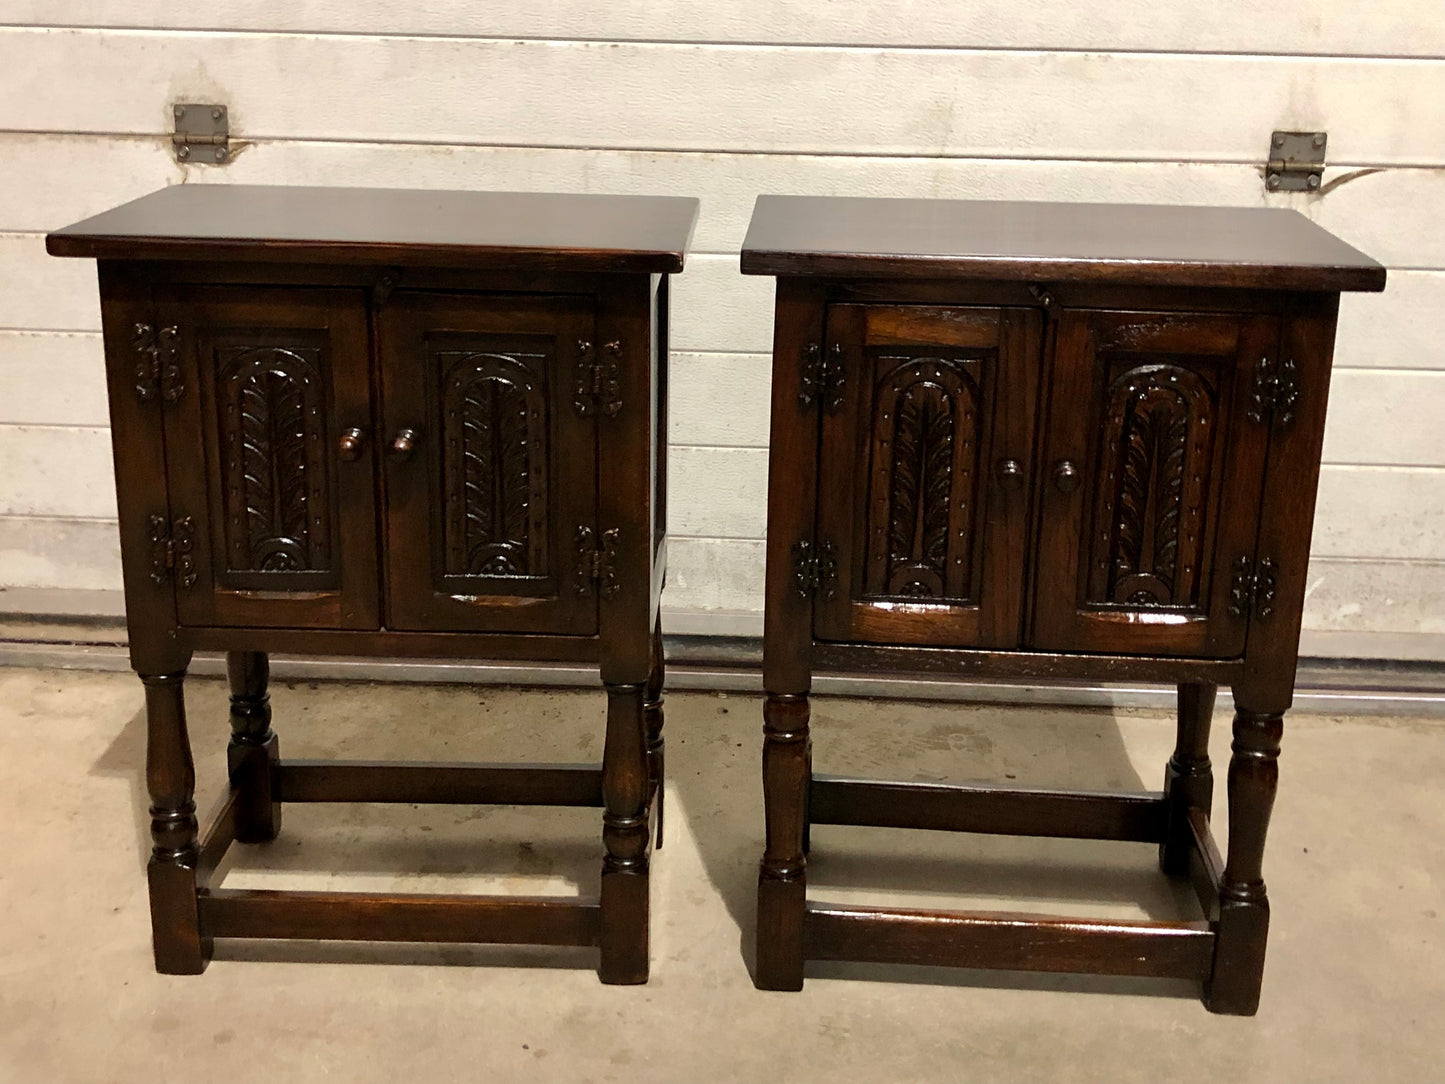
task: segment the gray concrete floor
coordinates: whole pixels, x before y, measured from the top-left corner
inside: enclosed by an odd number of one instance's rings
[[[760,840],[759,707],[754,698],[682,692],[668,697],[668,842],[653,864],[653,978],[646,987],[602,987],[587,950],[221,942],[205,976],[163,977],[151,971],[143,867],[146,850],[142,693],[130,675],[6,669],[0,681],[0,1079],[20,1081],[472,1080],[683,1081],[1441,1080],[1445,1055],[1445,725],[1406,719],[1289,718],[1267,868],[1275,916],[1262,1004],[1253,1020],[1208,1015],[1187,983],[814,964],[802,994],[758,993],[748,976],[755,872]],[[593,894],[600,847],[596,811],[298,805],[275,844],[241,849],[227,885]],[[817,770],[919,779],[988,779],[1107,788],[1157,788],[1173,729],[1160,715],[818,699],[813,716]],[[1156,873],[1152,847],[818,827],[809,889],[814,898],[1127,916],[1188,915],[1189,901]],[[272,697],[286,755],[356,758],[582,760],[601,757],[602,697],[593,692],[277,683]],[[222,793],[226,724],[224,684],[195,678],[188,687],[202,813]],[[1215,763],[1227,758],[1227,714],[1216,720]]]

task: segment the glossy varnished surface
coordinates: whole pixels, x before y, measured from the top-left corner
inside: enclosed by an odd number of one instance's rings
[[[47,237],[47,249],[52,255],[128,259],[229,259],[331,262],[368,262],[445,266],[563,267],[578,271],[679,272],[699,209],[695,198],[670,197],[229,185],[181,185],[169,187],[60,230]]]
[[[1386,279],[1384,267],[1292,210],[1277,209],[760,195],[742,251],[741,268],[746,274],[900,277],[959,277],[1016,280],[1320,290],[1382,290]]]

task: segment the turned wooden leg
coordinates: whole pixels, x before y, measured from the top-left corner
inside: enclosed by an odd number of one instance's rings
[[[756,985],[763,990],[801,990],[803,983],[803,926],[806,890],[806,859],[804,854],[805,808],[810,783],[809,706],[807,694],[768,694],[764,708],[763,783],[766,830],[765,852],[760,867],[758,893]]]
[[[1262,871],[1263,852],[1278,779],[1278,757],[1283,728],[1283,714],[1253,712],[1236,701],[1231,759],[1228,774],[1229,833],[1226,864],[1220,888],[1220,912],[1212,974],[1205,991],[1205,1004],[1213,1012],[1252,1016],[1258,1008],[1269,919],[1269,906]]]
[[[648,981],[649,837],[647,802],[649,781],[644,719],[645,684],[607,684],[608,710],[603,765],[603,835],[606,852],[601,876],[601,980],[610,984],[638,984]]]
[[[147,720],[146,776],[149,794],[153,850],[148,865],[148,875],[155,963],[158,972],[169,974],[196,974],[204,970],[211,951],[210,941],[200,933],[196,891],[196,868],[198,857],[198,829],[194,801],[195,773],[186,725],[183,693],[184,671],[166,674],[141,674],[145,689]]]
[[[268,656],[261,652],[230,652],[227,656],[227,667],[231,692],[230,711],[232,734],[228,747],[228,761],[231,784],[239,793],[236,809],[236,840],[245,843],[265,842],[276,838],[281,826],[281,805],[276,787],[279,744],[271,725],[271,711],[268,692],[269,667]]]
[[[1214,684],[1181,684],[1178,689],[1177,735],[1175,748],[1166,768],[1164,791],[1167,807],[1166,839],[1160,844],[1159,859],[1161,869],[1169,875],[1187,876],[1193,836],[1187,819],[1190,807],[1202,809],[1207,819],[1212,807],[1213,777],[1208,751],[1210,728],[1217,690]]]
[[[664,839],[664,813],[665,781],[663,689],[665,677],[665,666],[660,618],[653,632],[651,647],[651,660],[644,701],[644,711],[649,789],[649,798],[655,794],[655,847],[660,850]]]

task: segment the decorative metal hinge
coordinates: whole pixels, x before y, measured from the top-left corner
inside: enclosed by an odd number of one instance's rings
[[[591,342],[579,339],[576,345],[574,406],[581,416],[591,416],[600,410],[606,416],[613,417],[619,413],[623,405],[619,376],[621,352],[621,342],[614,341],[604,344],[598,357]]]
[[[1307,132],[1273,131],[1265,174],[1267,191],[1318,191],[1321,186],[1327,140],[1327,132]]]
[[[801,597],[808,598],[815,596],[830,602],[836,597],[837,575],[837,563],[833,544],[827,541],[816,544],[808,541],[797,541],[791,549],[795,592]]]
[[[1281,430],[1288,428],[1294,422],[1300,395],[1298,369],[1292,358],[1277,360],[1265,354],[1255,365],[1251,404],[1246,415],[1255,423],[1265,423],[1268,418],[1275,428]]]
[[[179,162],[223,165],[230,160],[227,106],[217,104],[178,104],[173,107],[175,127],[172,139],[175,156]]]
[[[845,378],[843,359],[843,346],[834,343],[825,358],[818,343],[809,343],[805,348],[801,366],[799,401],[804,408],[810,408],[817,401],[825,412],[832,413],[842,406],[844,400]]]
[[[603,598],[610,598],[616,595],[620,588],[617,572],[617,553],[620,537],[620,528],[610,528],[602,532],[600,546],[595,543],[596,534],[591,527],[579,526],[576,531],[577,571],[577,593],[581,596],[589,596],[595,587]]]
[[[172,577],[181,588],[188,589],[198,581],[194,553],[195,536],[193,519],[187,515],[172,521],[160,513],[149,516],[149,533],[151,561],[150,579],[159,587]]]
[[[150,324],[138,323],[133,328],[132,346],[138,356],[135,371],[137,396],[145,402],[160,398],[172,403],[180,399],[185,391],[180,369],[179,353],[179,329],[173,325],[160,328],[158,333]]]
[[[1273,615],[1277,589],[1277,566],[1271,558],[1261,558],[1256,567],[1247,556],[1241,556],[1235,561],[1229,593],[1228,612],[1231,616],[1245,620],[1251,615],[1261,621]]]

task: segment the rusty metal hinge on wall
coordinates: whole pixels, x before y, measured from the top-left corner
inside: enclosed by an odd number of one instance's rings
[[[794,588],[799,596],[805,598],[818,597],[829,602],[836,597],[837,575],[837,563],[833,544],[827,541],[815,544],[808,541],[799,541],[794,543],[791,551]]]
[[[159,587],[172,577],[180,588],[188,589],[198,582],[194,555],[195,533],[193,519],[187,515],[170,522],[163,514],[152,514],[148,520],[151,563],[150,580]]]
[[[1236,559],[1230,586],[1228,611],[1231,616],[1242,619],[1253,617],[1262,621],[1272,615],[1277,591],[1277,567],[1271,558],[1261,558],[1256,566],[1247,555]]]
[[[1327,143],[1327,132],[1273,131],[1265,172],[1267,191],[1318,191],[1321,187]]]
[[[614,597],[620,588],[617,571],[617,554],[620,538],[620,528],[610,528],[602,532],[600,546],[596,542],[596,532],[589,526],[579,526],[575,534],[577,557],[577,593],[582,596],[590,595],[595,586],[603,598]]]
[[[574,406],[581,416],[592,416],[598,411],[609,417],[617,416],[623,404],[621,393],[619,372],[621,353],[621,342],[614,341],[603,344],[599,358],[590,340],[579,340],[576,344]]]
[[[1267,418],[1275,429],[1287,429],[1294,421],[1300,396],[1298,369],[1292,358],[1277,360],[1267,355],[1261,357],[1255,365],[1252,401],[1246,415],[1255,423],[1265,423]]]
[[[843,346],[835,343],[825,357],[818,343],[809,343],[805,348],[800,369],[799,402],[805,408],[809,408],[817,401],[825,412],[832,413],[843,405],[845,382]]]
[[[162,327],[157,331],[147,323],[137,323],[133,328],[132,346],[138,356],[135,371],[137,396],[143,401],[153,401],[159,397],[170,403],[180,400],[185,390],[179,363],[179,329],[174,325]]]

